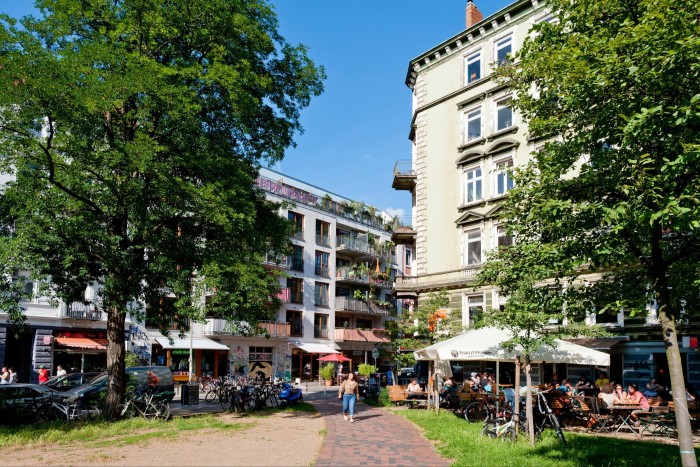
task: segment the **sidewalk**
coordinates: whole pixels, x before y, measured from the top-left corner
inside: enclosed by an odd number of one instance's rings
[[[326,424],[327,432],[325,440],[315,466],[338,466],[395,465],[428,466],[448,466],[452,463],[438,456],[430,442],[423,437],[418,428],[402,417],[394,414],[387,410],[373,407],[360,403],[356,405],[355,424],[344,420],[341,411],[341,402],[337,397],[337,390],[326,395],[318,394],[310,401],[323,417]]]

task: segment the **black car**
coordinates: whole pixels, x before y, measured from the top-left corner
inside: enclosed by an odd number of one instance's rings
[[[170,402],[175,396],[172,372],[169,367],[151,366],[147,367],[132,367],[126,368],[126,374],[129,379],[128,383],[135,388],[139,388],[146,385],[146,380],[148,371],[154,372],[158,379],[158,383],[156,384],[154,401],[163,402]],[[65,392],[68,401],[100,406],[106,394],[107,383],[109,379],[107,373],[102,373],[86,384],[71,389]]]
[[[50,379],[43,386],[49,387],[57,391],[63,392],[84,384],[89,382],[102,373],[96,372],[92,372],[88,373],[73,373],[54,377]]]
[[[0,423],[6,424],[30,423],[35,421],[35,413],[38,408],[46,404],[50,404],[54,400],[60,401],[65,397],[63,394],[43,385],[29,384],[6,384],[0,386],[0,413],[3,415],[0,418]]]

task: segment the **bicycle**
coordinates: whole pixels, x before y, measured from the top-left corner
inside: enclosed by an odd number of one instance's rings
[[[484,426],[482,430],[482,435],[494,438],[498,438],[507,441],[513,442],[517,439],[518,431],[518,426],[515,422],[515,418],[512,411],[503,411],[502,413],[497,415],[493,418],[489,418],[484,422]]]
[[[463,413],[465,420],[472,423],[482,423],[494,419],[497,415],[497,409],[488,396],[488,394],[484,394],[482,400],[475,402],[473,402],[467,406]]]
[[[78,404],[71,404],[65,401],[63,403],[53,400],[50,405],[46,405],[37,412],[37,421],[44,423],[62,420],[68,423],[77,420],[93,420],[100,417],[101,411],[98,407],[91,405],[87,406]]]
[[[558,419],[549,406],[542,392],[538,392],[537,395],[539,413],[544,416],[539,426],[540,431],[549,422],[550,425],[554,430],[558,438],[562,445],[566,445],[566,441]],[[544,410],[542,406],[542,405],[544,405]],[[536,435],[537,433],[537,427],[536,429]]]
[[[170,418],[171,412],[169,404],[153,402],[154,394],[146,392],[133,392],[127,394],[125,403],[118,405],[115,410],[116,418],[132,418],[138,414],[146,420],[161,420],[166,421]]]

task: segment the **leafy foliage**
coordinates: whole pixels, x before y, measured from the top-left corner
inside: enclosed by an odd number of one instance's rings
[[[378,370],[377,369],[374,365],[370,364],[366,364],[362,363],[363,364],[358,365],[358,373],[363,376],[367,377],[371,374],[376,372]]]
[[[323,366],[319,369],[319,373],[321,377],[325,380],[332,380],[333,377],[335,373],[335,368],[336,368],[335,364],[331,363],[327,363],[327,364]]]

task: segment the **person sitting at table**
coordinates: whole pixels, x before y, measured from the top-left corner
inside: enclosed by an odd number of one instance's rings
[[[648,383],[646,383],[645,388],[644,395],[647,397],[658,397],[658,391],[665,391],[664,387],[660,385],[656,382],[656,379],[652,377]]]
[[[641,391],[638,390],[638,386],[636,384],[632,384],[628,386],[627,403],[637,404],[641,405],[642,409],[640,410],[636,410],[631,413],[631,418],[634,420],[635,426],[639,426],[638,414],[642,412],[647,412],[650,408],[648,401]]]
[[[605,384],[601,389],[599,395],[598,393],[598,398],[602,400],[605,404],[604,409],[614,405],[615,401],[615,396],[614,391],[615,393],[614,385],[610,384]]]
[[[416,379],[412,379],[407,387],[406,393],[407,392],[408,393],[407,398],[412,399],[410,398],[415,398],[419,397],[419,393],[423,392],[421,387],[418,383]]]
[[[581,375],[575,387],[577,388],[584,389],[591,388],[592,386],[591,382],[588,379],[586,375]]]
[[[471,389],[478,390],[480,383],[480,378],[478,373],[477,372],[473,372],[472,371],[470,380],[474,382],[474,384]]]
[[[616,384],[615,387],[613,394],[614,398],[613,399],[614,404],[623,404],[626,402],[627,398],[627,394],[623,389],[622,385],[620,384]]]
[[[572,396],[575,395],[575,390],[571,385],[568,379],[563,379],[557,389],[563,393],[568,396]]]
[[[471,379],[467,379],[464,383],[461,388],[461,392],[466,394],[470,394],[470,395],[472,399],[477,398],[478,394],[475,390],[476,385],[474,381]]]
[[[493,383],[493,381],[489,374],[490,373],[484,372],[480,380],[480,385],[483,390],[487,392],[487,393],[491,391]]]
[[[595,386],[599,388],[601,388],[609,383],[606,373],[601,371],[598,378],[595,382]]]

